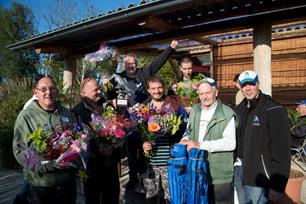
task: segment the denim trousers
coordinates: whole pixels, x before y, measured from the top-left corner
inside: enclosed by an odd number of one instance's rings
[[[264,204],[268,203],[268,188],[266,188],[251,186],[246,185],[244,186],[245,196],[245,203],[248,204]]]
[[[234,171],[234,183],[237,193],[239,204],[263,204],[268,203],[268,189],[266,188],[252,186],[246,185],[242,185],[242,166],[235,166]]]
[[[239,204],[244,204],[245,202],[245,194],[244,189],[242,183],[242,166],[235,166],[234,169],[234,185],[237,193]]]

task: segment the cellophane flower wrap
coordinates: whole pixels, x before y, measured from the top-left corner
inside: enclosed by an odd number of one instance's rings
[[[129,118],[125,118],[115,113],[113,108],[111,107],[106,107],[106,108],[105,112],[101,115],[92,114],[91,116],[92,120],[91,121],[91,125],[94,130],[96,136],[95,136],[98,143],[108,145],[106,146],[111,146],[116,147],[122,145],[131,125],[131,122]]]
[[[128,110],[134,126],[137,128],[141,135],[143,141],[147,141],[154,144],[154,141],[168,133],[173,136],[179,129],[182,120],[181,116],[177,116],[177,115],[171,107],[167,105],[162,108],[161,110],[157,110],[152,104],[145,105],[137,103],[132,108],[131,106]],[[151,157],[153,152],[144,153],[146,157]]]
[[[63,168],[76,168],[82,170],[86,170],[87,152],[87,145],[90,138],[88,129],[84,129],[82,125],[78,124],[74,124],[73,129],[65,130],[56,133],[50,132],[44,133],[41,127],[38,128],[32,133],[28,136],[28,142],[30,143],[30,147],[27,151],[28,158],[27,163],[25,167],[31,170],[35,171],[38,165],[46,164],[52,162],[57,166]]]
[[[186,107],[190,107],[194,105],[194,104],[198,102],[197,84],[201,79],[205,78],[205,75],[201,74],[199,74],[195,76],[192,78],[194,79],[181,81],[173,85],[172,84],[172,88],[175,93],[179,98],[184,106]]]
[[[85,57],[82,62],[83,71],[83,77],[87,73],[89,72],[96,77],[97,81],[102,84],[103,76],[110,78],[111,78],[112,74],[115,73],[120,73],[124,71],[123,62],[123,56],[119,53],[118,49],[114,47],[110,47],[104,44],[101,44],[99,50],[93,53],[86,54]],[[104,91],[106,91],[114,89],[114,88],[111,83],[104,84],[103,82],[103,87]]]

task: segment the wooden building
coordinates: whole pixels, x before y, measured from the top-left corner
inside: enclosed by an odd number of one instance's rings
[[[295,102],[306,97],[306,22],[297,22],[297,24],[287,24],[273,28],[272,41],[272,96],[281,103],[288,106],[294,106]],[[228,103],[234,103],[234,96],[237,90],[233,86],[233,78],[236,74],[248,69],[253,69],[254,64],[253,57],[252,30],[242,31],[239,33],[233,33],[227,34],[227,36],[220,45],[213,47],[213,77],[215,78],[221,89],[221,98]]]
[[[247,69],[253,69],[258,72],[261,83],[261,89],[268,94],[272,94],[275,99],[286,105],[292,105],[298,99],[306,97],[305,91],[306,87],[305,80],[305,27],[286,31],[289,26],[306,23],[306,2],[298,0],[249,0],[245,1],[233,0],[150,0],[143,0],[137,5],[130,5],[126,8],[121,7],[106,14],[101,14],[34,36],[8,46],[12,50],[20,49],[35,48],[38,53],[61,53],[65,58],[64,85],[73,87],[76,68],[76,59],[82,57],[86,54],[97,50],[102,42],[117,47],[121,53],[132,52],[140,54],[157,54],[163,50],[163,44],[168,43],[173,39],[178,39],[184,45],[177,48],[178,53],[172,57],[179,57],[186,54],[199,57],[206,53],[210,61],[210,73],[217,81],[221,90],[220,96],[225,102],[230,103],[236,90],[232,86],[232,79],[235,74]],[[279,30],[287,28],[283,32]]]

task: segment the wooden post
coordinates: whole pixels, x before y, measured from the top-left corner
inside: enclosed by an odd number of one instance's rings
[[[64,89],[68,89],[74,86],[75,82],[76,74],[76,59],[71,57],[72,56],[65,56],[64,63],[63,83],[63,85]]]
[[[212,44],[210,47],[210,78],[214,78],[212,79],[216,80],[214,77],[214,47]]]
[[[260,88],[262,92],[271,96],[272,96],[272,76],[271,71],[272,67],[271,56],[271,27],[272,29],[271,23],[262,23],[254,26],[253,34],[254,64],[254,71],[258,72],[260,84]]]

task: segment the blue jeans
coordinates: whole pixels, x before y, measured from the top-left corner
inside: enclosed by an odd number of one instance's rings
[[[245,199],[245,203],[248,204],[264,204],[268,203],[268,190],[267,188],[257,187],[252,186],[244,185]]]
[[[245,197],[244,186],[242,184],[242,166],[235,166],[234,169],[234,185],[236,189],[238,198],[239,204],[244,204],[245,202]]]

